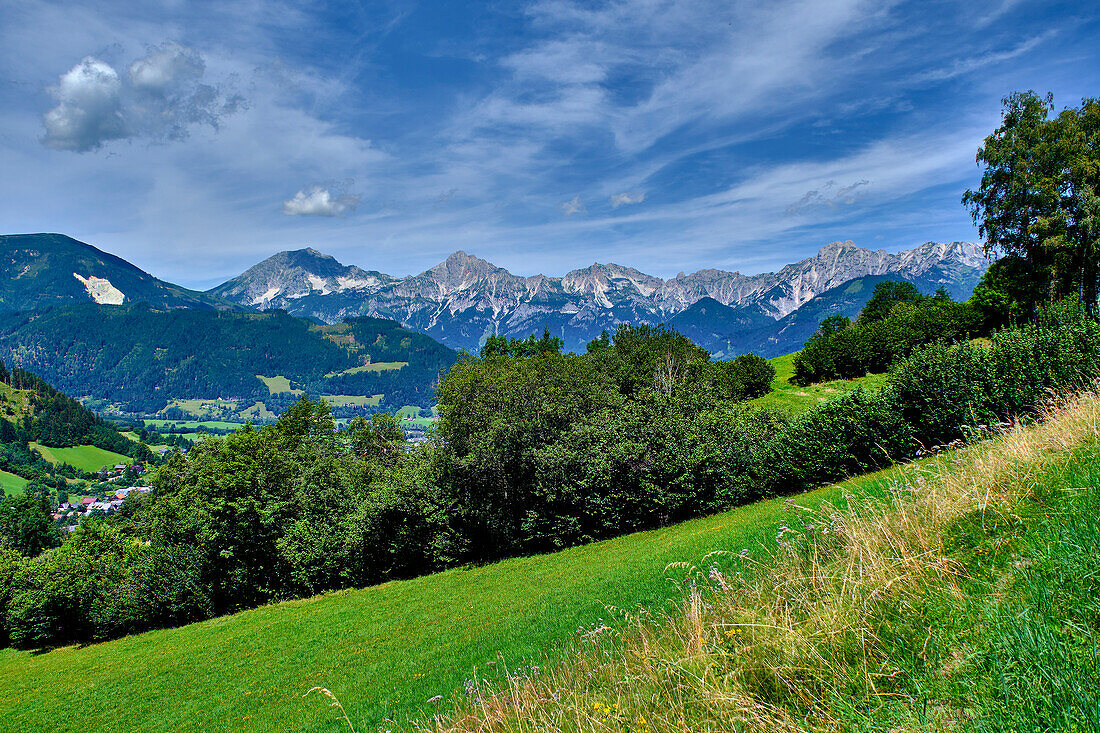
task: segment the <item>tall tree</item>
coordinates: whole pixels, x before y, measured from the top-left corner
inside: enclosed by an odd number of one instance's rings
[[[1041,97],[1030,91],[1005,97],[1001,125],[985,140],[975,159],[984,169],[979,189],[965,191],[962,201],[969,208],[990,253],[995,250],[1022,258],[1027,267],[1031,311],[1038,302],[1077,293],[1093,313],[1100,293],[1095,195],[1100,183],[1100,101],[1085,98],[1079,108],[1068,108],[1052,119],[1053,96]]]

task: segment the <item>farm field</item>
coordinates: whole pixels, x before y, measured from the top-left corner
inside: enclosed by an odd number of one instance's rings
[[[540,556],[513,559],[481,567],[451,570],[430,576],[273,605],[172,630],[157,631],[102,644],[59,649],[40,654],[0,650],[0,718],[20,731],[233,731],[338,730],[333,712],[322,699],[302,697],[313,686],[327,687],[340,697],[358,731],[371,730],[428,710],[430,697],[455,694],[475,675],[493,678],[506,663],[512,669],[574,639],[577,629],[617,617],[609,607],[659,609],[680,590],[664,573],[670,561],[695,561],[715,549],[760,552],[774,542],[774,532],[785,516],[783,499],[773,499],[682,524]],[[846,496],[882,495],[891,480],[917,467],[910,464],[800,495],[798,504],[813,508],[828,500],[842,505]]]
[[[28,480],[11,473],[4,471],[0,471],[0,493],[6,495],[19,494],[27,484]]]
[[[96,471],[105,466],[128,463],[132,463],[134,459],[93,446],[87,445],[64,448],[52,448],[33,442],[28,445],[39,452],[46,461],[56,464],[61,463],[66,463],[82,471]]]
[[[875,374],[851,380],[837,380],[805,386],[796,385],[789,381],[794,374],[793,360],[797,352],[783,356],[769,359],[776,371],[772,386],[773,392],[751,401],[754,405],[787,409],[792,412],[798,412],[836,396],[841,393],[852,391],[857,388],[872,389],[880,389],[886,382],[888,374]]]

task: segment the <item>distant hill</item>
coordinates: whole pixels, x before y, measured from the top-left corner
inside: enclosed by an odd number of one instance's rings
[[[163,410],[175,401],[227,399],[246,403],[265,402],[276,413],[292,399],[291,389],[303,389],[314,395],[383,396],[381,406],[394,410],[406,404],[428,406],[435,400],[432,390],[440,371],[451,367],[458,354],[426,336],[381,319],[363,318],[324,327],[281,312],[253,313],[190,309],[161,310],[144,303],[109,307],[90,303],[54,308],[41,313],[0,313],[0,359],[32,370],[70,394],[123,406],[125,410],[148,414]],[[257,376],[286,378],[287,389],[278,395]]]
[[[987,266],[980,245],[962,242],[944,243],[929,242],[897,254],[860,248],[850,242],[833,242],[813,256],[775,272],[749,276],[710,268],[664,280],[617,264],[596,264],[557,277],[516,275],[462,251],[423,273],[401,278],[345,265],[313,249],[280,252],[213,290],[208,294],[260,309],[276,308],[328,323],[359,315],[390,318],[455,348],[476,351],[487,335],[496,333],[521,337],[547,329],[564,339],[566,348],[579,351],[604,329],[612,331],[622,323],[673,323],[687,333],[711,331],[715,337],[736,334],[717,350],[727,357],[740,352],[748,334],[734,331],[764,328],[777,323],[831,289],[858,278],[888,276],[909,280],[925,291],[943,287],[956,298],[967,298]],[[796,336],[800,329],[774,331],[780,353],[797,350],[803,344]]]
[[[158,279],[122,259],[64,235],[56,234],[19,234],[15,235],[0,235],[0,311],[29,311],[69,304],[91,302],[108,305],[118,305],[142,302],[161,308],[188,308],[242,310],[241,306],[208,294],[187,289]]]

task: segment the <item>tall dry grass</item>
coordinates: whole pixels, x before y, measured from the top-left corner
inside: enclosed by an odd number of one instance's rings
[[[788,500],[790,518],[777,535],[777,551],[760,555],[712,553],[701,567],[680,566],[671,570],[685,573],[685,599],[678,613],[634,616],[616,629],[603,626],[587,631],[563,662],[513,676],[503,685],[474,681],[452,710],[415,727],[421,732],[492,731],[728,731],[953,730],[967,722],[967,709],[958,704],[957,671],[967,664],[967,624],[980,626],[980,616],[966,611],[970,569],[949,550],[952,534],[962,521],[991,529],[1019,524],[1018,507],[1041,498],[1060,469],[1073,459],[1074,450],[1100,439],[1100,397],[1088,392],[1047,410],[1044,420],[1028,427],[1017,425],[1006,433],[906,471],[907,481],[893,487],[889,501],[852,502],[852,510],[811,512]]]

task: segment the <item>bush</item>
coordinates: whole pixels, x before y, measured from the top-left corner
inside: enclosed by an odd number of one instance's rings
[[[993,398],[996,376],[992,360],[986,349],[963,342],[954,346],[937,343],[919,348],[895,369],[891,377],[892,386],[901,414],[913,428],[915,438],[926,445],[961,437],[964,424],[972,426],[993,421],[997,416]]]
[[[792,492],[831,482],[856,473],[883,467],[911,456],[916,448],[911,427],[902,417],[890,395],[857,389],[801,414],[770,440],[756,468],[760,485],[768,487],[768,493]]]

